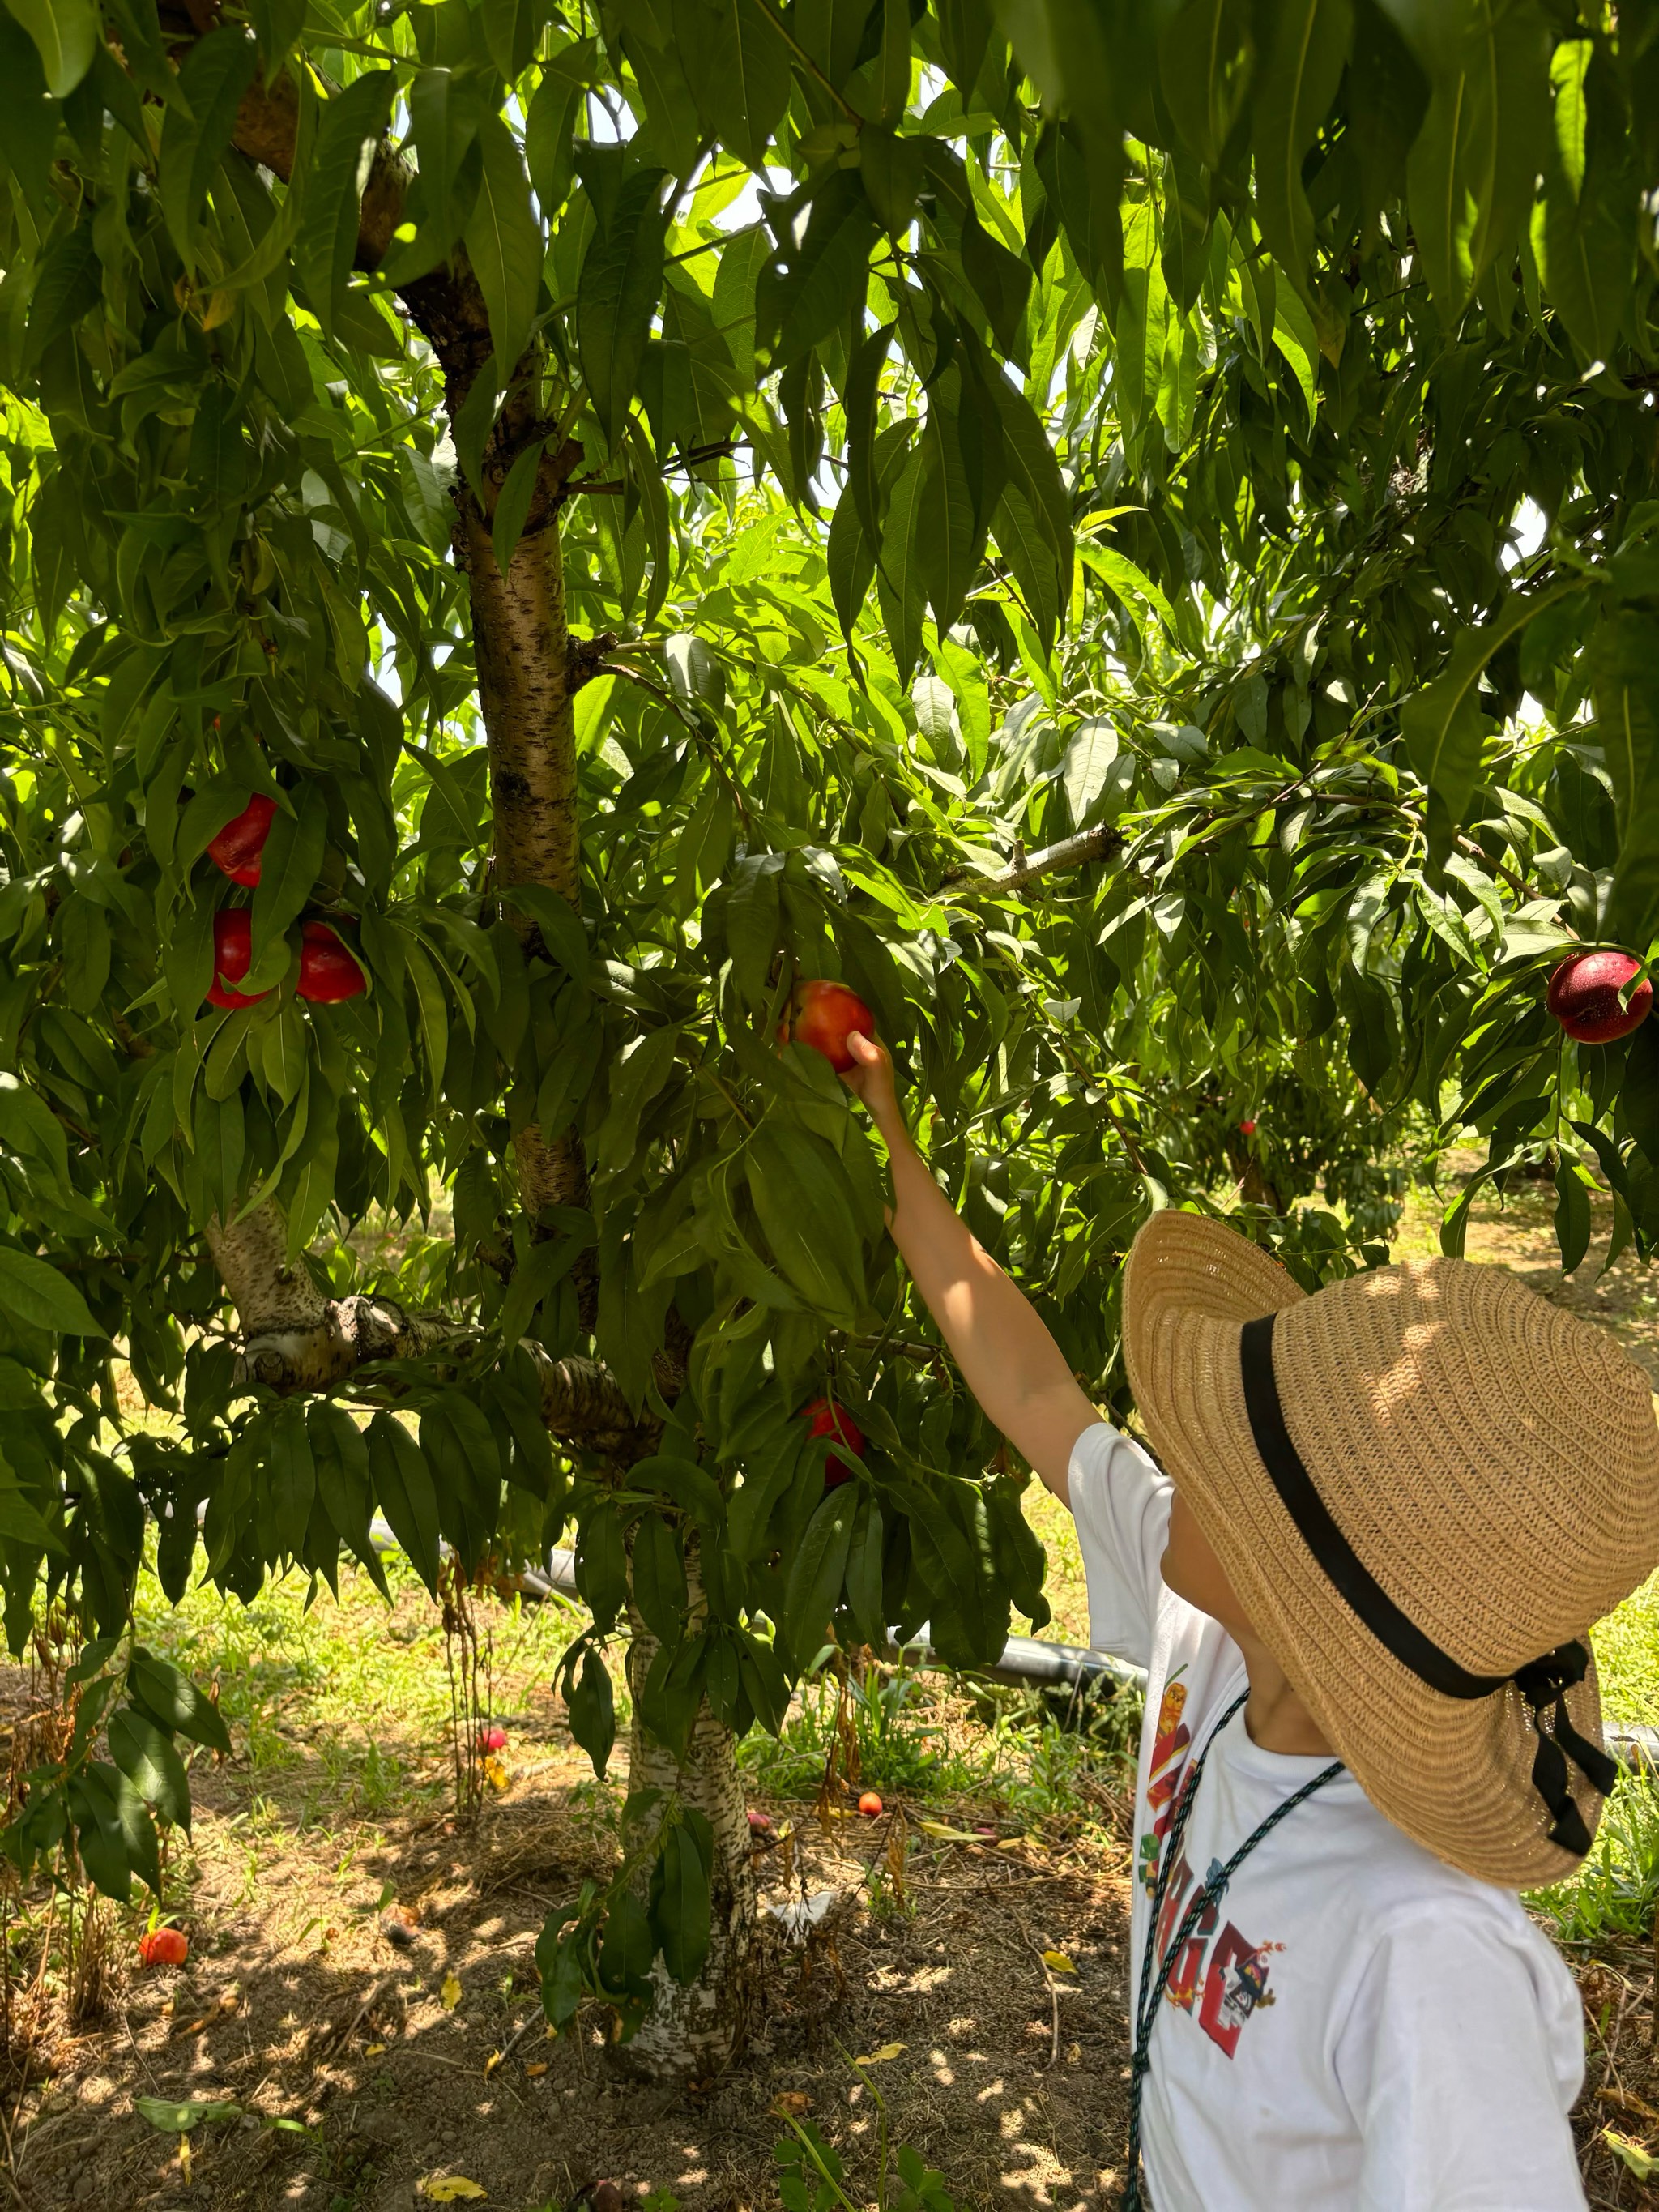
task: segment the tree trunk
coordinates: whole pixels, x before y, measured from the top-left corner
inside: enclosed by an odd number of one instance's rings
[[[670,1977],[660,1957],[654,1962],[652,2008],[629,2043],[610,2046],[613,2064],[623,2074],[646,2080],[707,2080],[729,2063],[747,2038],[755,2005],[756,1889],[744,1786],[736,1759],[734,1734],[702,1705],[684,1762],[644,1731],[640,1717],[640,1688],[657,1649],[655,1639],[636,1621],[627,1661],[633,1708],[629,1744],[629,1791],[659,1790],[703,1814],[709,1822],[714,1844],[709,1950],[696,1982],[684,1986]]]
[[[514,368],[481,459],[478,483],[457,482],[453,540],[457,562],[466,578],[494,812],[494,890],[525,939],[536,937],[534,919],[513,906],[514,886],[535,884],[580,908],[581,875],[573,695],[589,668],[570,641],[561,563],[559,516],[582,450],[573,441],[547,451],[552,422],[541,413],[548,362],[538,339]],[[657,2005],[619,2060],[643,2077],[708,2075],[726,2062],[741,2043],[749,2014],[756,1899],[744,1802],[731,1731],[701,1710],[684,1765],[641,1730],[635,1695],[632,1765],[635,1786],[671,1789],[708,1819],[715,1844],[709,1956],[696,1984],[682,1989],[658,1966]],[[285,1250],[279,1216],[273,1235],[240,1271],[229,1239],[213,1248],[247,1334],[249,1370],[278,1387],[318,1387],[365,1358],[440,1348],[427,1329],[443,1326],[379,1300],[262,1302],[258,1291]],[[402,302],[441,363],[451,428],[492,347],[483,298],[463,249],[443,268],[403,288]],[[550,1427],[620,1470],[652,1447],[649,1425],[636,1424],[613,1380],[592,1360],[544,1361],[544,1412]],[[585,1156],[574,1133],[551,1141],[532,1125],[516,1139],[522,1199],[532,1220],[545,1205],[585,1206],[589,1199]],[[240,106],[234,143],[286,179],[294,162],[298,100],[286,76],[271,87],[258,79]],[[383,143],[371,162],[355,258],[359,267],[376,267],[403,213],[410,169]],[[496,559],[490,530],[501,489],[517,459],[540,441],[543,447],[526,523],[505,571]],[[584,1252],[572,1273],[584,1328],[591,1333],[598,1305],[594,1255]],[[673,1341],[657,1367],[661,1387],[678,1387],[685,1347]],[[641,1682],[653,1645],[646,1637],[630,1650],[630,1680]]]

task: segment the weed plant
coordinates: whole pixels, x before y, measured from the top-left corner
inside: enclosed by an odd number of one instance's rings
[[[1659,1908],[1659,1776],[1650,1767],[1623,1774],[1605,1808],[1595,1844],[1577,1875],[1528,1899],[1547,1918],[1563,1945],[1593,1946],[1613,1938],[1644,1939],[1655,1931],[1656,1910]]]

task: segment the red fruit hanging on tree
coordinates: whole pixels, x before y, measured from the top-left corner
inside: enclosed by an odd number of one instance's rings
[[[276,801],[265,793],[255,793],[244,811],[216,834],[208,845],[208,854],[228,878],[246,886],[257,887],[260,880],[263,852],[276,809]]]
[[[246,994],[229,988],[247,974],[252,957],[251,912],[246,908],[228,908],[220,909],[214,917],[214,976],[206,993],[209,1002],[222,1008],[235,1009],[253,1006],[270,992]]]
[[[811,1047],[824,1056],[836,1073],[845,1073],[856,1064],[847,1045],[847,1037],[854,1030],[874,1037],[874,1017],[867,1005],[843,983],[815,978],[799,984],[793,994],[792,1018],[779,1026],[779,1042],[794,1042]]]
[[[1631,955],[1623,951],[1601,951],[1571,954],[1560,963],[1550,978],[1546,1005],[1567,1034],[1577,1042],[1599,1044],[1618,1041],[1633,1031],[1649,1014],[1653,1000],[1652,981],[1644,976],[1625,1004],[1620,994],[1642,964]]]
[[[138,1939],[137,1949],[143,1966],[183,1966],[188,1955],[188,1939],[182,1930],[171,1927],[161,1927],[147,1932]]]
[[[801,1418],[810,1420],[811,1437],[832,1437],[861,1458],[865,1441],[862,1432],[842,1407],[832,1407],[825,1398],[818,1397],[801,1409]],[[832,1450],[827,1457],[824,1483],[826,1492],[852,1479],[855,1469]]]
[[[1240,1133],[1248,1138],[1255,1133],[1257,1125],[1254,1118],[1247,1118],[1241,1121],[1238,1126]]]
[[[335,1003],[359,995],[366,989],[362,971],[337,933],[328,923],[314,920],[303,923],[300,971],[296,988],[299,997],[315,1002]]]

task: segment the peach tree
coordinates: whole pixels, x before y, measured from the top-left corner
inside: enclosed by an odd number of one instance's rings
[[[573,1525],[591,1621],[560,1669],[573,1734],[604,1771],[617,1730],[606,1646],[626,1644],[631,1741],[623,1864],[550,1922],[540,1956],[551,2016],[605,1999],[643,2068],[706,2073],[741,2039],[751,1994],[756,1896],[734,1749],[823,1650],[918,1627],[966,1666],[1046,1609],[1018,1480],[915,1307],[884,1234],[881,1163],[825,1061],[776,1032],[799,978],[845,979],[893,1043],[934,1164],[1103,1400],[1118,1404],[1115,1262],[1151,1208],[1227,1202],[1310,1283],[1384,1255],[1377,1224],[1258,1174],[1216,1139],[1294,1094],[1362,1165],[1413,1129],[1427,1156],[1474,1131],[1487,1155],[1446,1219],[1454,1249],[1476,1189],[1541,1162],[1555,1177],[1564,1265],[1584,1259],[1595,1188],[1611,1188],[1616,1247],[1659,1239],[1659,1076],[1652,1024],[1577,1046],[1543,1005],[1547,972],[1575,946],[1646,952],[1659,917],[1659,502],[1653,405],[1659,9],[1468,0],[787,0],[7,1],[0,14],[0,1581],[14,1649],[44,1596],[82,1628],[76,1734],[6,1835],[20,1865],[67,1850],[114,1894],[155,1872],[153,1815],[188,1820],[185,1745],[225,1746],[211,1703],[135,1640],[132,1600],[145,1550],[174,1601],[198,1572],[237,1601],[291,1567],[332,1581],[382,1514],[420,1571],[532,1558]],[[846,1405],[867,1441],[853,1481],[832,1486],[803,1405]]]

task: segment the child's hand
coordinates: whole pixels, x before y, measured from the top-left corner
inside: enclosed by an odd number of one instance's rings
[[[854,1056],[854,1066],[843,1073],[842,1080],[860,1097],[890,1150],[904,1139],[906,1133],[896,1097],[895,1077],[890,1056],[885,1046],[854,1030],[847,1035],[847,1050]]]

